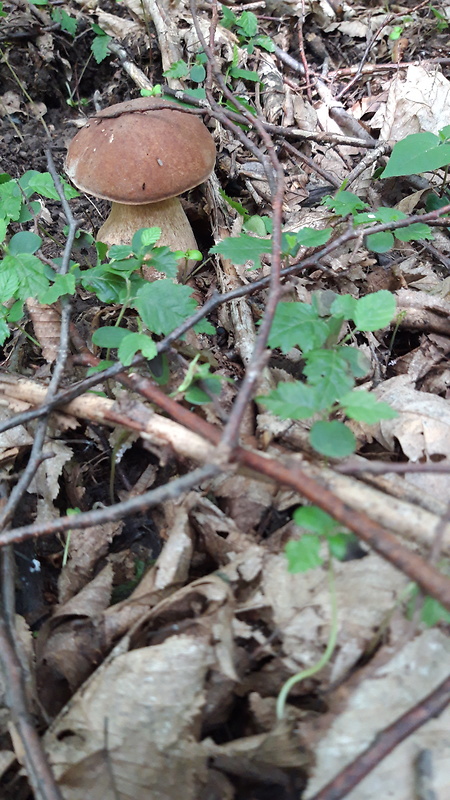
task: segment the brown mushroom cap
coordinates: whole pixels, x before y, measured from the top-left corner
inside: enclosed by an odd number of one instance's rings
[[[166,104],[156,97],[143,97],[108,107],[93,118],[79,131],[69,145],[65,168],[68,176],[77,187],[88,194],[125,204],[136,205],[155,202],[179,195],[205,181],[213,170],[216,152],[214,142],[209,132],[199,117],[192,114],[170,108],[160,108]]]

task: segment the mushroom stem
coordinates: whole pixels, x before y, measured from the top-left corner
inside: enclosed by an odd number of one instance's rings
[[[184,251],[197,248],[197,244],[190,224],[178,198],[174,197],[162,201],[140,205],[131,205],[113,202],[110,214],[105,222],[98,231],[97,240],[109,245],[130,244],[134,235],[139,228],[156,227],[161,228],[161,237],[156,246],[168,246],[172,251],[180,250]]]

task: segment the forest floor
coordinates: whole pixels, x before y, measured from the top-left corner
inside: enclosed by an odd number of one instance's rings
[[[450,281],[449,196],[446,191],[450,126],[450,2],[259,1],[246,3],[182,0],[17,1],[0,3],[0,340],[0,528],[1,566],[0,663],[0,796],[6,800],[293,800],[447,799],[450,795],[450,505]],[[109,211],[109,201],[66,189],[65,201],[41,174],[64,175],[67,147],[89,117],[144,92],[199,116],[210,130],[218,154],[211,179],[181,196],[202,257],[188,277],[155,249],[108,252],[94,240]],[[145,335],[127,360],[121,335]],[[163,280],[146,281],[152,257]],[[406,139],[425,132],[438,138]]]

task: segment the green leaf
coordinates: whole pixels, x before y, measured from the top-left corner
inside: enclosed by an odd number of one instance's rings
[[[16,295],[16,299],[24,299],[38,297],[49,285],[49,281],[44,271],[45,267],[41,261],[32,254],[24,253],[20,253],[13,256],[7,255],[3,261],[6,270],[11,269],[15,271],[19,283]]]
[[[151,251],[150,258],[145,263],[149,266],[160,272],[166,274],[168,278],[175,278],[178,273],[178,261],[176,255],[166,246],[161,247],[154,247]]]
[[[9,338],[10,334],[9,326],[8,325],[4,318],[0,318],[0,345],[3,345],[8,338]]]
[[[381,178],[409,175],[432,171],[450,165],[450,144],[443,144],[438,136],[430,132],[423,132],[409,135],[395,144],[390,158],[385,169],[382,174]]]
[[[325,206],[332,209],[337,214],[341,216],[353,215],[358,211],[366,208],[368,204],[352,193],[341,189],[334,197],[328,196],[325,197],[322,202]]]
[[[91,47],[91,51],[97,64],[100,64],[109,54],[108,46],[110,41],[111,41],[111,37],[107,35],[102,31],[101,34],[97,35],[92,42]]]
[[[396,303],[394,295],[385,289],[377,292],[367,295],[357,300],[357,304],[356,311],[353,317],[354,322],[358,330],[363,331],[375,331],[385,327],[392,321],[396,311]]]
[[[194,405],[202,405],[211,402],[211,398],[206,391],[197,384],[199,383],[195,383],[186,390],[185,395],[186,401]],[[215,395],[219,395],[221,391],[221,380],[219,376],[211,375],[210,376],[202,379],[202,384],[209,393]]]
[[[244,11],[236,20],[236,24],[241,30],[244,35],[248,37],[255,36],[257,32],[258,25],[258,21],[256,15],[252,12],[248,12]]]
[[[12,236],[8,245],[8,251],[10,255],[16,255],[20,253],[35,253],[40,247],[42,243],[41,237],[30,231],[21,231]]]
[[[260,396],[256,399],[274,414],[283,419],[305,419],[311,417],[319,410],[323,408],[319,394],[314,387],[299,381],[294,382],[280,382],[275,390],[264,396]]]
[[[198,87],[196,88],[186,88],[184,89],[184,93],[193,97],[197,99],[203,100],[206,99],[206,93],[204,88],[202,87]]]
[[[382,419],[391,419],[397,417],[398,413],[386,403],[377,400],[376,396],[364,390],[357,389],[341,397],[339,402],[345,413],[349,418],[369,424],[373,424]]]
[[[250,216],[249,213],[240,202],[235,199],[228,196],[222,188],[220,188],[219,191],[220,196],[223,198],[230,207],[237,211],[237,213],[244,217],[245,220]]]
[[[6,256],[0,263],[0,303],[2,304],[14,297],[19,287],[19,277],[15,270],[14,258]]]
[[[303,370],[312,385],[316,386],[323,408],[331,406],[352,388],[354,384],[354,380],[350,372],[347,362],[338,349],[330,350],[318,349],[305,354],[306,365]]]
[[[450,623],[450,613],[440,602],[427,595],[424,599],[421,611],[421,619],[424,624],[430,627],[442,621],[445,625]]]
[[[203,65],[199,64],[195,64],[191,69],[190,74],[190,79],[196,83],[200,83],[204,81],[206,77],[206,71]]]
[[[275,52],[275,44],[269,36],[263,35],[257,35],[253,40],[253,44],[258,46],[264,49],[269,52]]]
[[[203,319],[198,323],[194,326],[194,330],[198,333],[202,333],[208,335],[213,335],[217,332],[215,328],[207,319]]]
[[[112,349],[118,348],[125,337],[130,336],[130,331],[124,328],[112,326],[105,326],[97,329],[92,335],[92,342],[96,345],[103,348]]]
[[[181,59],[170,65],[169,69],[163,72],[164,77],[177,78],[181,78],[187,76],[189,71],[187,63]]]
[[[318,421],[312,427],[310,433],[310,442],[315,450],[325,456],[333,458],[343,458],[353,453],[356,448],[356,440],[351,430],[342,423],[338,421]]]
[[[21,192],[17,182],[14,179],[0,184],[0,218],[6,219],[7,221],[11,220],[15,221],[19,219],[23,201]]]
[[[330,312],[333,316],[349,320],[353,318],[356,306],[356,298],[348,294],[344,295],[340,295],[336,296],[331,305]]]
[[[7,227],[7,220],[3,219],[0,218],[0,243],[3,243],[4,240],[6,235]]]
[[[332,234],[332,228],[327,228],[318,230],[310,227],[306,227],[299,230],[296,235],[296,240],[298,245],[307,247],[309,248],[322,246],[328,242]]]
[[[232,67],[229,69],[229,73],[232,78],[237,79],[247,80],[255,82],[261,82],[259,74],[255,71],[246,70],[241,68],[236,67]]]
[[[224,5],[219,6],[221,13],[221,19],[220,23],[225,29],[230,29],[236,24],[237,18],[233,11]]]
[[[334,518],[320,508],[314,505],[312,506],[305,506],[298,508],[294,511],[293,518],[296,524],[309,530],[321,535],[328,535],[335,531],[338,524]]]
[[[348,534],[341,532],[328,536],[327,539],[331,554],[340,561],[342,561],[346,558],[349,546],[353,542],[358,542],[357,537],[352,534]]]
[[[394,208],[384,207],[380,207],[375,210],[358,214],[354,216],[354,220],[355,224],[374,224],[374,222],[386,223],[398,221],[403,219],[407,219],[407,215],[399,210]]]
[[[393,248],[395,242],[393,234],[388,231],[382,232],[367,235],[366,240],[366,247],[373,252],[380,253],[387,252]]]
[[[59,200],[59,196],[54,185],[51,175],[47,172],[42,173],[35,170],[29,170],[19,179],[19,183],[28,198],[35,192],[42,196],[50,199]],[[64,179],[60,177],[61,182],[64,190],[65,198],[72,199],[79,196],[79,192],[72,188]]]
[[[246,264],[247,261],[253,261],[256,267],[260,267],[260,258],[262,254],[271,252],[272,243],[270,239],[263,239],[250,236],[242,232],[239,237],[228,237],[210,249],[209,253],[222,255],[233,263],[239,265]]]
[[[137,352],[141,352],[143,356],[150,360],[156,357],[157,353],[156,343],[147,335],[133,332],[123,338],[118,347],[118,358],[125,366],[129,366]]]
[[[279,348],[286,353],[296,345],[300,346],[304,353],[319,347],[324,344],[329,334],[329,330],[327,322],[318,318],[316,312],[311,305],[299,302],[280,302],[277,307],[269,337],[269,348]]]
[[[75,291],[75,276],[71,273],[63,275],[56,273],[54,282],[44,293],[40,294],[38,299],[40,303],[50,305],[58,300],[61,296],[68,295],[73,295]]]
[[[288,561],[288,571],[292,573],[297,573],[306,572],[321,565],[323,560],[320,555],[320,538],[314,534],[304,534],[300,540],[296,541],[292,540],[287,543],[285,551]]]
[[[396,238],[403,242],[420,240],[421,239],[433,239],[433,233],[430,227],[423,223],[415,223],[407,227],[396,230],[395,233]]]
[[[367,375],[371,368],[371,361],[362,351],[357,348],[349,346],[341,346],[337,349],[340,354],[348,363],[352,374],[355,378],[361,378]]]
[[[243,225],[243,229],[248,232],[253,233],[259,236],[265,236],[267,233],[265,222],[261,216],[257,215],[254,215],[249,217]]]
[[[147,283],[138,290],[134,304],[147,328],[155,334],[167,335],[186,319],[193,314],[197,307],[196,301],[191,297],[192,289],[188,286],[173,283],[170,279],[162,279],[155,282]]]
[[[60,25],[61,29],[66,31],[73,36],[75,35],[77,28],[77,20],[73,17],[69,16],[66,11],[57,8],[53,10],[51,16],[53,21]]]

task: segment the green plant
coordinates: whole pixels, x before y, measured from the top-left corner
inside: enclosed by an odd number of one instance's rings
[[[245,11],[238,17],[231,9],[222,4],[222,12],[221,25],[226,28],[234,31],[238,37],[239,45],[247,50],[249,54],[253,54],[256,45],[270,52],[274,51],[275,47],[273,42],[269,36],[258,34],[258,20],[255,14],[250,11]]]
[[[319,414],[321,419],[314,422],[310,431],[310,444],[321,454],[330,457],[341,458],[353,452],[356,446],[354,434],[343,422],[329,417],[340,415],[369,424],[396,416],[396,412],[385,403],[379,402],[371,392],[355,388],[355,380],[365,377],[371,365],[360,350],[345,343],[350,334],[340,340],[340,333],[344,323],[351,322],[355,331],[375,331],[388,325],[395,313],[395,298],[390,292],[380,291],[357,300],[349,295],[336,295],[332,292],[314,292],[311,304],[296,302],[283,302],[278,305],[269,339],[269,346],[287,353],[294,347],[301,349],[304,361],[303,380],[281,382],[270,394],[258,398],[259,402],[282,419],[307,419]]]
[[[331,605],[331,613],[330,630],[326,649],[318,662],[311,667],[293,675],[283,685],[278,695],[276,707],[277,719],[283,719],[285,712],[285,706],[287,698],[294,685],[318,673],[330,660],[336,647],[338,632],[338,612],[334,578],[333,556],[341,560],[345,557],[349,543],[356,538],[351,534],[341,530],[339,524],[328,514],[316,506],[298,508],[294,513],[294,520],[300,526],[311,532],[303,535],[300,540],[291,540],[286,546],[286,554],[288,561],[288,571],[294,573],[305,572],[322,564],[324,559],[320,551],[322,542],[326,543],[328,550],[328,577]]]

